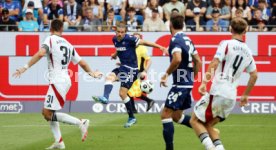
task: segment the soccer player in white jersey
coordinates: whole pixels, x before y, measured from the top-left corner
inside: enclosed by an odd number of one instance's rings
[[[55,139],[55,142],[49,147],[46,149],[65,149],[65,147],[61,134],[59,126],[59,122],[65,123],[78,126],[81,131],[81,138],[83,142],[86,139],[88,131],[89,121],[88,119],[79,119],[64,113],[55,111],[62,109],[64,105],[65,101],[66,95],[71,86],[71,82],[70,78],[68,74],[68,66],[71,60],[75,64],[79,64],[89,75],[95,78],[100,78],[103,74],[97,71],[92,71],[87,63],[83,60],[81,58],[75,50],[73,46],[65,39],[61,37],[63,29],[63,22],[57,20],[53,20],[51,24],[51,35],[46,38],[40,49],[31,59],[24,67],[17,69],[13,76],[15,77],[19,77],[29,68],[35,64],[46,54],[47,56],[49,72],[49,77],[50,85],[46,96],[45,97],[44,107],[42,113],[44,117],[50,124],[51,129]]]
[[[244,70],[251,75],[250,76],[246,89],[241,97],[240,102],[240,106],[244,106],[247,105],[250,92],[254,86],[257,79],[257,71],[254,59],[249,48],[243,41],[243,36],[246,32],[248,25],[246,21],[240,18],[236,18],[231,21],[231,26],[232,40],[225,40],[221,42],[213,59],[209,66],[204,78],[199,88],[199,93],[203,95],[200,101],[195,105],[193,114],[190,122],[196,134],[199,138],[207,150],[224,150],[224,147],[221,141],[220,141],[218,132],[214,130],[214,125],[226,119],[234,107],[236,102],[237,94],[237,88],[240,77]],[[211,79],[215,69],[215,73],[209,94],[207,92],[206,85]]]

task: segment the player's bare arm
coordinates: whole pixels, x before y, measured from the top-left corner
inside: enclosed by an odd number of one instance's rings
[[[88,73],[91,77],[96,78],[101,78],[103,75],[104,74],[96,70],[94,71],[92,71],[88,64],[87,65],[86,61],[82,60],[80,60],[78,64],[82,67],[82,69]]]
[[[206,93],[207,90],[206,87],[207,84],[211,79],[214,73],[214,72],[217,68],[220,62],[218,58],[214,58],[211,62],[209,66],[208,67],[206,74],[205,72],[205,77],[204,77],[202,82],[199,88],[199,92],[202,96],[203,95]]]
[[[167,80],[169,75],[176,70],[181,62],[182,59],[181,52],[174,52],[173,54],[173,58],[170,65],[167,70],[165,75],[163,75],[163,77],[161,79],[160,83],[160,87],[165,86],[163,87],[167,87]]]
[[[46,54],[46,50],[45,48],[41,48],[31,59],[24,67],[17,69],[16,70],[16,71],[12,76],[16,78],[21,76],[21,74],[22,74],[29,68],[35,64]]]
[[[144,63],[145,65],[144,69],[140,76],[141,79],[144,79],[147,75],[147,73],[152,63],[151,59],[146,59]]]
[[[196,55],[192,55],[192,59],[194,64],[193,69],[194,73],[194,77],[196,77],[202,65],[201,59],[200,58],[198,54],[194,54]]]
[[[241,98],[240,103],[241,108],[242,106],[246,106],[248,102],[248,97],[251,91],[255,84],[258,77],[257,72],[257,70],[254,71],[249,73],[250,75],[249,81],[248,81],[246,90],[244,92]]]
[[[116,60],[117,58],[117,52],[113,53],[111,55],[111,61],[112,59]]]
[[[168,54],[168,52],[167,48],[164,47],[158,44],[151,42],[140,39],[139,44],[139,45],[143,45],[151,47],[159,48],[163,53]]]

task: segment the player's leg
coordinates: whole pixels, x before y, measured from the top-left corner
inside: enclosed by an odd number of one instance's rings
[[[44,104],[43,114],[45,119],[49,121],[56,122],[61,122],[66,123],[71,125],[75,125],[79,127],[81,131],[82,137],[81,137],[83,142],[86,138],[88,130],[89,124],[89,120],[87,119],[79,119],[68,114],[60,112],[56,112],[56,110],[58,110],[62,109],[65,102],[65,97],[71,85],[69,84],[51,84],[48,91]],[[46,111],[48,110],[53,110],[51,111]],[[51,114],[48,113],[51,112]]]
[[[184,110],[176,110],[178,111],[174,111],[172,115],[173,121],[179,124],[184,125],[190,128],[191,128],[190,122],[190,118],[192,118],[188,115],[183,114]]]
[[[212,140],[214,145],[215,145],[216,149],[217,150],[225,150],[224,146],[223,145],[221,140],[220,139],[218,130],[214,128],[215,125],[221,121],[221,119],[217,117],[212,120],[206,123],[206,125],[205,125],[208,132]]]
[[[137,90],[137,85],[139,81],[137,79],[132,85],[130,89],[128,91],[128,95],[130,98],[132,105],[132,109],[134,113],[137,113],[137,108],[136,110],[134,98],[138,96],[136,96]]]
[[[44,115],[45,120],[49,122],[50,123],[50,127],[54,137],[55,141],[50,147],[46,148],[47,149],[65,149],[65,145],[62,138],[59,126],[59,122],[55,121],[52,120],[53,112],[55,111],[43,108],[42,113],[43,117]]]
[[[132,106],[133,113],[137,113],[137,108],[136,110],[135,104],[134,97],[133,97],[129,95],[128,95],[130,99]]]
[[[163,126],[163,137],[166,144],[166,150],[173,150],[174,148],[173,142],[174,134],[174,128],[173,121],[172,117],[173,111],[172,109],[168,108],[165,106],[161,113],[161,118]]]
[[[114,69],[105,79],[105,82],[103,96],[92,96],[92,97],[96,102],[100,102],[104,104],[107,104],[108,103],[110,94],[113,88],[113,82],[115,82],[118,78],[117,79],[117,75],[120,71],[119,68]]]
[[[109,96],[113,88],[113,83],[116,79],[116,74],[113,72],[109,74],[106,78],[105,83],[103,96],[107,99],[109,99]]]
[[[193,113],[191,119],[190,118],[190,123],[196,134],[199,138],[201,142],[205,147],[208,150],[215,150],[215,147],[205,126],[204,123],[203,123],[199,120],[195,114],[196,113]]]
[[[234,107],[235,105],[235,100],[227,99],[226,99],[223,97],[218,96],[214,96],[213,99],[212,103],[212,107],[216,108],[216,111],[212,112],[212,114],[214,118],[206,123],[206,126],[209,133],[212,139],[215,146],[216,146],[216,150],[223,150],[225,149],[219,137],[219,135],[218,131],[214,127],[216,124],[223,121],[227,118]]]
[[[172,116],[174,112],[175,111],[180,110],[180,104],[182,104],[183,99],[180,97],[178,93],[182,90],[175,87],[172,87],[169,92],[166,100],[164,108],[161,113],[161,118],[163,126],[163,137],[166,144],[166,150],[173,150],[174,148],[173,144],[174,130],[173,120]]]
[[[147,96],[146,94],[142,93],[140,98],[145,101],[147,102],[147,111],[149,111],[151,109],[155,102],[154,100],[148,97]]]
[[[127,94],[128,90],[129,89],[125,87],[121,87],[119,93],[119,94],[125,105],[127,110],[127,112],[129,116],[127,123],[123,126],[126,128],[127,128],[131,126],[136,123],[136,117],[135,119],[134,114],[132,108],[132,103],[130,99]]]

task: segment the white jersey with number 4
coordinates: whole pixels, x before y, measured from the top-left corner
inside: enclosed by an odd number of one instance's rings
[[[237,92],[237,85],[238,87],[240,77],[244,70],[246,70],[246,72],[252,72],[257,69],[256,68],[255,62],[250,49],[246,44],[238,40],[234,39],[230,40],[226,40],[221,42],[214,57],[215,58],[219,59],[220,63],[215,71],[215,76],[211,87],[210,94],[215,96],[216,95],[224,97],[230,99],[236,100]]]
[[[52,35],[47,37],[42,45],[42,47],[46,49],[47,51],[47,56],[49,73],[48,76],[50,83],[50,84],[63,83],[71,84],[70,75],[69,77],[68,70],[68,64],[69,66],[71,59],[75,65],[76,64],[81,60],[81,58],[75,50],[73,46],[65,39],[59,36],[55,35]]]

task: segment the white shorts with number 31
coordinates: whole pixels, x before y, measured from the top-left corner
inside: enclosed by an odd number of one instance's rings
[[[63,84],[50,84],[48,90],[48,91],[45,97],[44,106],[45,109],[54,110],[59,110],[63,108],[65,101],[67,92],[68,92],[71,86],[71,84],[61,83]]]

